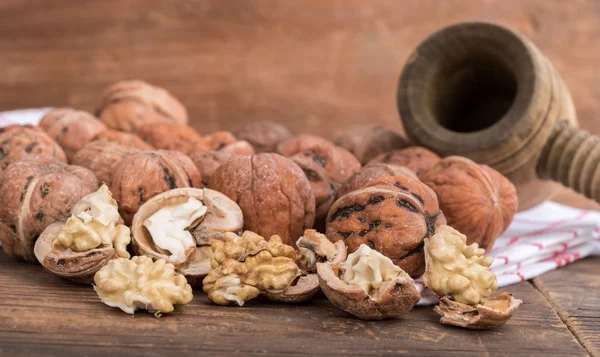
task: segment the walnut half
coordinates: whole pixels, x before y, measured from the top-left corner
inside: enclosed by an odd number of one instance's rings
[[[518,299],[513,298],[510,294],[504,293],[498,296],[488,299],[485,304],[479,304],[474,307],[444,298],[441,300],[439,305],[434,308],[435,312],[442,316],[440,320],[442,324],[457,326],[469,329],[489,329],[496,328],[505,324],[514,314],[523,301]]]

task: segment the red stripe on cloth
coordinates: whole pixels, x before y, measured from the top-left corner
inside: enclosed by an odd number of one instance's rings
[[[504,260],[504,265],[508,265],[509,261],[509,258],[505,256],[498,256],[493,259],[500,259]]]
[[[521,281],[524,281],[525,279],[524,275],[519,272],[515,272],[516,276],[517,275]]]
[[[525,237],[530,237],[539,235],[545,233],[550,230],[565,223],[577,221],[583,218],[590,213],[590,210],[585,210],[575,217],[570,219],[565,219],[554,222],[541,229],[522,235],[518,236],[514,236],[509,239],[519,239]],[[541,221],[540,224],[544,224]]]

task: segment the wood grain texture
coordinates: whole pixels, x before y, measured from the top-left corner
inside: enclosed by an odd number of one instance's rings
[[[203,293],[197,290],[192,303],[158,319],[144,312],[131,316],[101,303],[90,286],[76,285],[45,272],[40,266],[14,261],[0,252],[0,321],[0,355],[13,356],[133,356],[142,353],[149,356],[177,355],[182,356],[217,356],[238,354],[243,356],[320,355],[389,356],[402,354],[425,356],[434,356],[442,353],[446,356],[504,356],[518,354],[532,356],[586,356],[585,352],[572,336],[542,295],[527,282],[512,286],[508,290],[525,301],[514,318],[501,328],[491,331],[472,331],[441,325],[431,307],[416,308],[400,320],[369,322],[358,320],[335,308],[323,297],[302,305],[288,305],[271,303],[253,302],[243,307],[223,307],[210,304]]]

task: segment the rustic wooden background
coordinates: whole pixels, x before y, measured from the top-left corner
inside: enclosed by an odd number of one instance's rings
[[[394,97],[398,76],[410,51],[431,32],[454,22],[472,20],[493,21],[516,28],[531,38],[554,63],[570,87],[584,128],[600,134],[596,113],[600,89],[600,1],[590,0],[393,0],[373,1],[351,0],[264,1],[102,0],[1,0],[0,8],[0,110],[42,106],[72,106],[94,111],[103,88],[115,80],[141,78],[169,89],[189,108],[193,124],[203,132],[234,127],[251,120],[270,119],[285,123],[296,130],[317,133],[332,137],[350,123],[381,123],[400,128]]]

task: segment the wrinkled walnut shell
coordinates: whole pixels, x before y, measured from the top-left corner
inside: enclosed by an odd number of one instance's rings
[[[142,140],[138,135],[128,132],[121,131],[108,129],[97,134],[91,141],[98,141],[115,143],[119,144],[128,148],[132,148],[142,150],[154,150],[154,147],[147,143]]]
[[[391,151],[392,152],[383,153],[370,160],[369,164],[383,163],[407,167],[420,177],[422,173],[440,161],[440,157],[429,150],[422,147],[409,147],[404,149]]]
[[[511,294],[503,293],[501,295],[491,298],[483,305],[480,304],[475,307],[450,300],[444,297],[440,302],[439,306],[434,307],[434,311],[441,316],[440,323],[450,325],[471,329],[491,329],[499,327],[505,324],[515,313],[523,301],[518,299],[514,299]]]
[[[370,186],[372,182],[382,177],[397,176],[405,176],[413,179],[417,179],[416,174],[411,170],[402,166],[391,165],[380,163],[378,164],[371,164],[364,167],[349,178],[338,188],[337,193],[338,198],[350,192]]]
[[[313,160],[312,155],[305,155],[301,153],[290,157],[291,160],[300,167],[306,176],[311,186],[312,191],[315,197],[316,210],[315,215],[316,220],[323,220],[327,215],[329,210],[335,199],[336,190],[339,185],[335,182],[330,180],[326,170],[317,162]]]
[[[121,81],[112,85],[105,91],[101,105],[98,111],[98,116],[109,128],[114,129],[128,131],[136,131],[140,128],[158,123],[172,123],[184,125],[188,123],[188,116],[187,111],[181,103],[165,89],[151,85],[145,82],[137,80]]]
[[[478,243],[481,248],[488,250],[492,248],[496,238],[504,232],[509,225],[518,208],[518,199],[514,185],[506,178],[496,171],[485,165],[479,165],[467,158],[452,156],[444,159],[421,175],[421,180],[436,192],[440,207],[444,213],[449,225],[467,236],[467,244]]]
[[[299,277],[286,289],[280,292],[265,292],[264,295],[272,301],[280,302],[293,303],[308,301],[319,292],[320,288],[319,281],[317,274],[309,274],[307,275],[303,275]]]
[[[292,133],[285,127],[272,121],[264,120],[262,121],[250,122],[241,128],[236,134],[238,139],[247,141],[251,145],[253,146],[257,153],[266,152],[276,152],[278,144],[292,137]]]
[[[5,252],[9,255],[19,257],[31,262],[37,261],[33,251],[35,241],[48,225],[57,222],[63,222],[69,217],[71,208],[83,197],[98,189],[98,181],[92,172],[82,167],[72,166],[57,162],[48,164],[27,160],[21,160],[9,166],[5,173],[5,179],[0,189],[0,241]]]
[[[139,151],[138,149],[125,147],[114,142],[92,141],[78,151],[72,159],[72,163],[86,168],[92,171],[96,176],[101,184],[103,181],[107,186],[111,186],[111,178],[116,166],[125,158]]]
[[[54,109],[47,113],[40,121],[39,126],[54,140],[62,147],[65,152],[70,161],[75,153],[82,148],[89,142],[99,133],[107,129],[106,125],[91,114],[87,112],[68,108]]]
[[[202,139],[201,135],[193,128],[187,125],[181,125],[169,123],[158,123],[153,125],[144,127],[139,129],[138,133],[142,139],[157,149],[178,151],[187,154],[191,153],[197,143],[203,140]]]
[[[174,151],[159,150],[138,152],[127,157],[117,164],[111,177],[111,183],[110,190],[119,204],[119,211],[126,224],[130,225],[134,215],[138,210],[140,206],[151,198],[163,192],[177,188],[192,187],[201,187],[201,177],[191,159],[182,153]]]
[[[407,139],[394,131],[384,127],[376,125],[366,125],[362,126],[356,126],[349,129],[335,140],[335,144],[342,147],[355,155],[362,164],[365,164],[378,155],[387,152],[394,150],[402,149],[408,146]]]
[[[255,154],[255,150],[248,142],[239,140],[228,131],[219,131],[206,136],[202,140],[203,145],[209,149],[205,151],[210,150],[229,153],[229,154],[244,155],[251,155]],[[202,151],[200,148],[196,148],[195,151]]]
[[[300,168],[290,160],[276,154],[264,153],[253,156],[241,156],[235,157],[219,167],[214,173],[210,181],[209,187],[225,194],[239,205],[244,214],[244,229],[255,232],[264,237],[279,235],[284,243],[293,246],[297,238],[301,236],[304,230],[313,226],[315,212],[315,199],[308,180]]]
[[[219,151],[210,151],[206,152],[197,152],[190,155],[190,157],[196,166],[198,170],[202,177],[202,183],[207,186],[213,174],[216,169],[236,155],[225,152]]]

